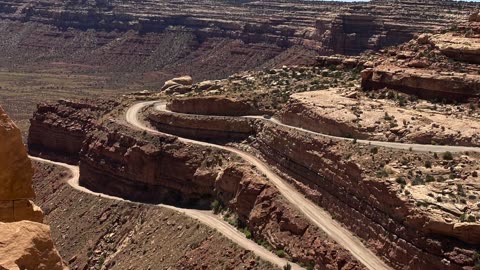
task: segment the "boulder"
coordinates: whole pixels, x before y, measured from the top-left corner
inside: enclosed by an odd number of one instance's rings
[[[201,91],[213,90],[211,89],[216,88],[216,82],[211,80],[206,80],[208,81],[204,81],[197,84],[197,89]]]
[[[13,223],[0,223],[0,269],[16,270],[21,269],[52,270],[60,270],[65,269],[62,260],[51,239],[49,226],[39,223],[28,221],[22,221]]]
[[[178,93],[182,94],[191,91],[191,87],[193,83],[193,80],[191,76],[182,76],[180,77],[174,78],[165,82],[165,83],[161,90],[162,91],[166,92],[167,94]]]
[[[177,84],[184,85],[191,85],[193,84],[193,80],[191,76],[183,76],[172,79],[171,81]]]
[[[431,35],[429,34],[422,34],[418,36],[417,40],[418,44],[423,45],[430,44],[430,39]]]

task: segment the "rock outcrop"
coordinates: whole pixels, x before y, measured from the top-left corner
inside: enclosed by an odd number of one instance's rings
[[[3,110],[0,106],[0,222],[14,222],[24,220],[29,220],[42,223],[43,217],[41,210],[33,204],[30,200],[35,196],[32,187],[31,181],[33,173],[32,165],[22,141],[21,134],[19,130]]]
[[[480,35],[479,35],[472,32],[467,35],[461,35],[457,33],[450,33],[434,35],[430,38],[430,42],[436,47],[444,54],[450,58],[458,60],[476,64],[480,64]]]
[[[255,239],[265,241],[274,248],[283,250],[297,261],[309,265],[323,265],[343,269],[364,269],[347,252],[312,226],[293,208],[285,202],[274,187],[261,175],[229,152],[205,146],[183,144],[172,135],[151,135],[131,130],[119,124],[113,122],[99,130],[93,131],[85,142],[81,155],[80,170],[80,184],[93,190],[133,200],[157,203],[161,202],[199,208],[209,208],[212,201],[216,198],[237,215],[240,223],[249,228]]]
[[[382,51],[380,55],[373,57],[375,61],[372,68],[365,69],[362,73],[362,86],[365,91],[387,88],[393,89],[423,98],[430,99],[444,99],[452,101],[463,101],[480,96],[480,77],[478,73],[478,66],[480,53],[478,28],[472,23],[465,23],[444,33],[431,35],[423,34],[408,42]]]
[[[459,109],[456,113],[448,106],[449,110],[441,111],[436,104],[425,101],[419,101],[412,106],[398,106],[395,100],[385,98],[377,100],[369,98],[358,92],[349,93],[343,89],[326,90],[292,94],[288,104],[280,111],[276,117],[286,124],[307,129],[321,133],[335,136],[382,141],[428,144],[436,144],[474,146],[480,146],[480,125],[477,121],[475,116],[470,117],[462,113],[463,109]],[[389,94],[394,97],[393,92]]]
[[[87,134],[94,126],[99,117],[108,111],[111,111],[118,103],[111,101],[102,101],[84,100],[80,102],[74,102],[66,100],[62,100],[57,103],[47,104],[41,104],[37,106],[37,110],[30,122],[31,122],[28,139],[29,152],[36,156],[42,156],[47,153],[49,159],[55,159],[72,163],[78,161],[80,151]]]
[[[410,68],[402,68],[394,66],[384,65],[375,68],[371,71],[364,71],[364,81],[363,86],[365,90],[379,89],[385,87],[416,95],[423,98],[431,98],[441,97],[453,100],[464,100],[471,97],[476,97],[480,96],[480,75],[449,72],[445,72],[441,73],[434,70],[422,70]]]
[[[24,221],[9,223],[0,223],[0,229],[2,233],[0,235],[0,255],[0,268],[9,270],[24,269],[53,270],[64,270],[62,261],[58,253],[55,248],[51,238],[49,226],[34,222]]]
[[[188,92],[192,90],[192,88],[193,80],[191,76],[183,76],[181,77],[173,78],[173,79],[166,81],[164,85],[161,90],[168,94],[179,93],[179,94],[183,94]]]
[[[49,226],[40,223],[44,220],[42,211],[30,201],[35,195],[32,188],[33,167],[22,142],[20,131],[0,106],[0,232],[0,269],[22,269],[57,270],[64,269],[63,263],[51,240]]]
[[[236,121],[250,122],[255,130],[253,146],[275,167],[288,179],[305,193],[311,199],[327,210],[359,236],[367,241],[371,248],[386,258],[397,268],[414,268],[423,269],[429,267],[438,268],[459,269],[470,266],[475,263],[471,253],[475,251],[472,245],[479,243],[478,233],[480,228],[478,223],[453,222],[452,219],[459,216],[441,217],[436,215],[437,211],[431,212],[419,209],[418,205],[423,205],[425,199],[415,194],[430,194],[430,186],[421,187],[422,191],[413,186],[408,192],[416,190],[413,196],[415,200],[407,199],[398,193],[399,184],[395,182],[395,178],[385,181],[375,174],[376,168],[365,162],[371,150],[366,147],[358,146],[356,150],[348,151],[352,146],[313,135],[309,133],[296,131],[257,119],[240,118]],[[203,128],[208,129],[209,126],[219,126],[217,121],[229,121],[235,117],[215,117],[196,116],[201,118]],[[421,160],[431,155],[419,154],[412,154],[408,153],[395,153],[399,155],[415,155],[407,158]],[[176,115],[177,120],[172,122],[168,132],[175,132],[175,122],[183,122],[183,115]],[[385,162],[393,162],[387,157],[394,154],[385,150]],[[441,205],[439,209],[449,209],[450,206]],[[400,170],[403,166],[395,165],[397,169],[388,170]],[[297,223],[297,229],[301,231],[302,226]],[[423,165],[415,165],[417,169]],[[474,161],[467,162],[473,165]],[[445,210],[444,214],[451,210]]]
[[[181,98],[171,100],[167,105],[167,109],[179,113],[203,115],[217,115],[234,116],[257,115],[263,113],[253,105],[251,101],[242,99],[236,99],[211,96],[213,97],[203,97]]]
[[[182,137],[204,140],[212,140],[217,142],[222,141],[230,141],[241,140],[246,138],[254,133],[253,123],[236,118],[228,117],[212,117],[187,114],[172,113],[167,111],[159,111],[153,110],[148,113],[148,118],[149,122],[160,130],[170,134],[175,134]]]
[[[12,200],[33,198],[34,194],[31,183],[33,172],[30,159],[29,159],[21,138],[21,134],[19,130],[6,114],[4,110],[0,107],[0,186],[1,184],[0,195],[1,200]]]

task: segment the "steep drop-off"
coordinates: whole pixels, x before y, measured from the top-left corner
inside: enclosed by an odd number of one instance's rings
[[[118,103],[111,101],[101,101],[85,100],[78,102],[74,102],[66,100],[62,100],[57,103],[47,104],[39,104],[35,113],[30,121],[30,127],[28,141],[29,150],[30,154],[37,156],[43,156],[44,151],[52,159],[70,162],[74,162],[78,161],[80,151],[87,134],[94,126],[96,121],[105,113],[112,110]],[[48,136],[44,136],[47,132]]]
[[[296,261],[309,265],[332,266],[342,269],[359,269],[363,268],[348,253],[313,226],[293,208],[285,202],[274,187],[260,174],[227,152],[205,147],[181,143],[176,138],[169,135],[161,135],[153,136],[139,132],[125,131],[125,127],[112,123],[108,128],[93,132],[87,141],[82,151],[80,164],[81,174],[80,183],[93,190],[131,199],[152,202],[161,202],[199,208],[209,207],[211,201],[216,198],[237,215],[241,226],[246,226],[253,234],[253,238],[259,241],[265,241],[275,249],[284,251]],[[309,254],[307,250],[314,250],[314,254]]]
[[[327,210],[351,230],[366,241],[370,247],[386,258],[398,268],[407,268],[424,269],[430,267],[437,269],[461,269],[475,264],[475,246],[480,240],[478,223],[452,223],[451,218],[443,218],[418,207],[413,201],[398,194],[400,185],[394,179],[386,180],[376,174],[376,162],[369,164],[368,160],[372,154],[366,150],[356,147],[356,151],[349,151],[351,143],[344,143],[297,131],[262,120],[254,120],[246,118],[219,117],[213,122],[211,117],[196,116],[202,119],[202,129],[213,129],[219,126],[217,121],[243,121],[254,127],[255,133],[252,145],[261,154],[288,179],[304,192],[308,197]],[[181,131],[184,119],[192,116],[181,114],[169,113],[171,120],[167,132]],[[394,162],[388,150],[384,149],[386,158],[385,162]],[[430,155],[419,154],[414,157],[420,159]],[[401,152],[396,155],[411,155]],[[155,117],[150,117],[151,121],[155,122]]]

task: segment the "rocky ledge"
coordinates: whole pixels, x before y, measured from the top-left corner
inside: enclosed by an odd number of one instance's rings
[[[237,157],[228,152],[205,146],[192,145],[183,143],[173,136],[167,135],[150,136],[147,132],[136,131],[114,120],[104,119],[101,125],[89,130],[80,153],[80,184],[92,190],[121,197],[132,200],[153,203],[167,203],[203,209],[209,208],[215,200],[228,220],[242,229],[250,232],[254,240],[274,250],[281,250],[294,261],[307,265],[329,267],[340,269],[364,269],[361,265],[345,250],[308,222],[293,206],[289,205],[272,185],[259,173]],[[65,122],[77,120],[66,115]],[[44,129],[43,136],[48,136],[49,129]],[[30,136],[39,136],[43,134],[33,132]]]
[[[480,97],[480,75],[454,72],[439,72],[435,70],[425,70],[413,68],[406,68],[388,65],[382,65],[370,70],[364,70],[362,74],[362,85],[364,90],[368,90],[385,88],[389,88],[412,94],[422,98],[427,98],[431,99],[440,97],[452,100],[463,100],[474,97]]]
[[[374,57],[373,68],[367,68],[362,73],[362,88],[367,91],[388,88],[408,93],[422,98],[435,99],[445,99],[451,101],[464,101],[468,99],[478,98],[480,94],[480,78],[477,66],[479,50],[478,44],[479,36],[476,25],[467,23],[460,27],[447,30],[443,33],[433,35],[429,34],[422,34],[415,39],[399,46],[382,50],[381,54]]]
[[[78,161],[80,151],[87,134],[89,130],[95,126],[95,122],[105,113],[112,110],[118,103],[111,101],[101,101],[83,100],[79,102],[74,102],[66,100],[62,100],[57,103],[45,104],[41,104],[37,106],[37,110],[30,121],[31,122],[28,139],[29,152],[36,156],[43,156],[45,153],[51,159],[69,162],[74,162]]]
[[[66,269],[58,252],[55,248],[51,238],[49,226],[43,224],[43,211],[30,200],[35,196],[32,185],[33,168],[23,144],[20,131],[0,106],[0,223],[0,269],[24,269],[57,270]]]
[[[422,269],[428,267],[455,269],[472,266],[476,263],[474,246],[480,242],[480,226],[475,215],[478,207],[478,186],[475,182],[477,156],[459,156],[450,161],[447,155],[444,160],[435,155],[391,150],[359,145],[351,142],[340,142],[278,126],[265,120],[231,117],[194,116],[200,119],[203,129],[219,127],[218,121],[229,123],[244,121],[254,127],[255,133],[251,135],[252,145],[274,167],[307,195],[367,242],[370,247],[390,261],[397,268],[417,268]],[[192,116],[181,114],[174,114],[167,133],[182,129],[181,123]],[[333,103],[322,96],[322,102]],[[455,167],[453,174],[448,170],[451,166]],[[298,94],[310,97],[311,93]],[[308,122],[314,126],[319,123]]]
[[[442,105],[449,109],[443,111],[442,106],[426,101],[418,101],[412,105],[399,106],[398,102],[408,99],[393,92],[382,93],[378,99],[371,99],[357,91],[348,91],[344,89],[324,90],[293,94],[288,104],[276,115],[283,123],[312,130],[318,132],[335,136],[384,141],[427,144],[441,144],[472,146],[480,146],[480,124],[475,114],[468,115],[460,110],[456,111],[454,106]]]

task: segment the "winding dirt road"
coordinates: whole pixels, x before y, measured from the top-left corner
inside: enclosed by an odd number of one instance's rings
[[[241,151],[235,148],[183,138],[177,136],[179,140],[185,143],[189,143],[212,147],[225,150],[236,154],[257,168],[260,172],[264,173],[267,177],[278,189],[283,196],[294,205],[314,224],[324,231],[331,238],[347,250],[349,250],[354,257],[369,269],[374,270],[392,269],[371,251],[355,236],[338,222],[333,219],[330,214],[306,198],[294,188],[271,170],[268,165],[249,153]],[[139,115],[142,109],[153,104],[158,103],[158,101],[149,101],[135,104],[128,109],[126,113],[126,121],[133,126],[139,129],[147,131],[154,134],[159,134],[161,133],[147,126],[139,119]],[[163,104],[155,107],[160,110],[166,110],[165,105]]]
[[[292,266],[292,269],[298,270],[305,269],[298,265],[279,257],[253,241],[248,239],[234,227],[223,220],[218,216],[209,211],[179,208],[173,206],[160,204],[159,207],[162,207],[177,211],[197,220],[217,231],[233,242],[245,249],[253,252],[257,256],[281,268],[288,263]],[[122,201],[129,201],[122,198],[95,192],[79,185],[79,178],[80,174],[79,167],[63,163],[51,161],[46,159],[30,156],[32,160],[39,162],[63,167],[67,169],[71,172],[71,177],[66,181],[70,186],[75,189],[82,192],[108,199]]]

